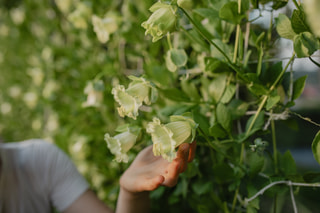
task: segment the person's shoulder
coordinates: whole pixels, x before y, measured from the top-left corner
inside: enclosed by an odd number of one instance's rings
[[[45,151],[43,150],[48,150],[48,151],[52,150],[53,151],[57,151],[58,149],[55,144],[52,143],[48,141],[42,139],[38,139],[34,138],[36,139],[31,139],[15,142],[9,142],[1,144],[1,148],[4,149],[13,149],[17,150],[34,151],[38,152],[38,150]]]

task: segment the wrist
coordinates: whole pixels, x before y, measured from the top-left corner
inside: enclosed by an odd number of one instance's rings
[[[125,186],[120,185],[120,195],[124,198],[128,200],[136,200],[149,198],[149,191],[135,192],[129,190],[124,187]]]

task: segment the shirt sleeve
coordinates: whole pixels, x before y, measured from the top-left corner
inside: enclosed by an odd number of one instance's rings
[[[38,170],[42,175],[45,186],[45,189],[53,206],[59,211],[64,211],[88,189],[89,185],[83,176],[79,173],[74,164],[66,154],[61,150],[53,144],[45,142],[41,142],[38,152],[41,156],[41,161],[43,162],[38,162]]]

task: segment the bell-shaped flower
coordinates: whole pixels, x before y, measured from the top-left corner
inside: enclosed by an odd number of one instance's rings
[[[118,16],[112,13],[109,14],[108,14],[103,18],[101,18],[95,15],[92,15],[92,23],[94,28],[94,32],[96,33],[98,39],[101,43],[105,43],[110,40],[110,35],[118,30],[118,24],[119,20]]]
[[[104,136],[104,138],[110,151],[114,156],[115,154],[115,160],[118,162],[123,162],[127,163],[129,159],[127,153],[134,145],[135,144],[138,137],[141,129],[139,127],[135,126],[124,125],[117,129],[120,133],[112,137],[107,133]]]
[[[135,119],[138,115],[138,111],[140,106],[144,103],[148,105],[156,101],[157,97],[157,91],[155,87],[149,82],[143,78],[139,78],[134,76],[128,76],[133,81],[129,84],[127,89],[122,85],[118,85],[112,89],[112,93],[114,96],[115,101],[119,103],[120,107],[118,107],[118,112],[121,117],[127,116]]]
[[[140,101],[145,103],[146,105],[150,105],[150,104],[155,102],[157,98],[157,93],[158,95],[156,88],[150,83],[152,82],[147,81],[145,78],[132,76],[128,76],[128,78],[132,80],[127,89],[126,92]]]
[[[180,116],[171,116],[170,118],[171,122],[167,124],[162,124],[158,118],[154,118],[152,122],[148,123],[146,131],[151,135],[153,143],[153,152],[155,156],[161,155],[162,157],[170,162],[176,157],[176,147],[183,143],[191,143],[194,139],[196,131],[197,125],[192,118],[185,116]]]
[[[91,81],[88,83],[84,90],[84,92],[87,96],[87,100],[81,105],[84,107],[97,107],[101,106],[103,99],[103,95],[104,85],[103,81],[100,80],[95,82]]]
[[[155,42],[162,38],[164,36],[169,32],[173,32],[176,28],[177,22],[177,6],[164,3],[160,2],[156,2],[149,10],[154,13],[152,13],[148,20],[142,23],[141,26],[146,29],[145,35],[149,34],[153,37],[152,41]]]
[[[132,96],[126,92],[125,87],[122,85],[118,85],[112,89],[112,93],[114,96],[115,101],[119,103],[120,107],[117,108],[118,112],[121,117],[127,116],[132,118],[135,119],[138,115],[138,110],[142,103],[140,100],[136,99]]]

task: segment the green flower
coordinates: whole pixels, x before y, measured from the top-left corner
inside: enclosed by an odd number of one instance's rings
[[[127,116],[135,119],[138,115],[138,110],[140,106],[144,103],[148,105],[156,101],[157,97],[157,92],[156,88],[143,78],[139,78],[134,76],[128,76],[133,81],[129,84],[127,90],[123,85],[119,85],[112,89],[112,94],[114,95],[114,99],[119,103],[120,107],[118,107],[118,112],[121,117]]]
[[[176,28],[177,20],[177,7],[173,5],[165,4],[166,3],[156,2],[149,10],[154,13],[152,13],[148,20],[142,23],[141,26],[146,29],[145,35],[149,34],[153,37],[152,41],[155,42],[162,38],[164,36],[169,32],[173,32]]]
[[[171,162],[176,156],[176,152],[175,148],[183,143],[191,143],[194,139],[196,131],[197,125],[192,118],[186,116],[182,116],[176,115],[178,116],[171,116],[170,118],[171,122],[167,124],[162,124],[158,118],[154,118],[152,122],[148,123],[146,131],[151,135],[153,143],[153,152],[156,157],[160,155],[165,159]]]
[[[116,129],[121,132],[113,137],[111,137],[107,132],[104,137],[104,138],[111,153],[115,155],[115,160],[118,162],[123,162],[127,163],[129,158],[127,154],[127,153],[133,146],[136,142],[138,136],[140,132],[140,128],[135,126],[123,125]]]

